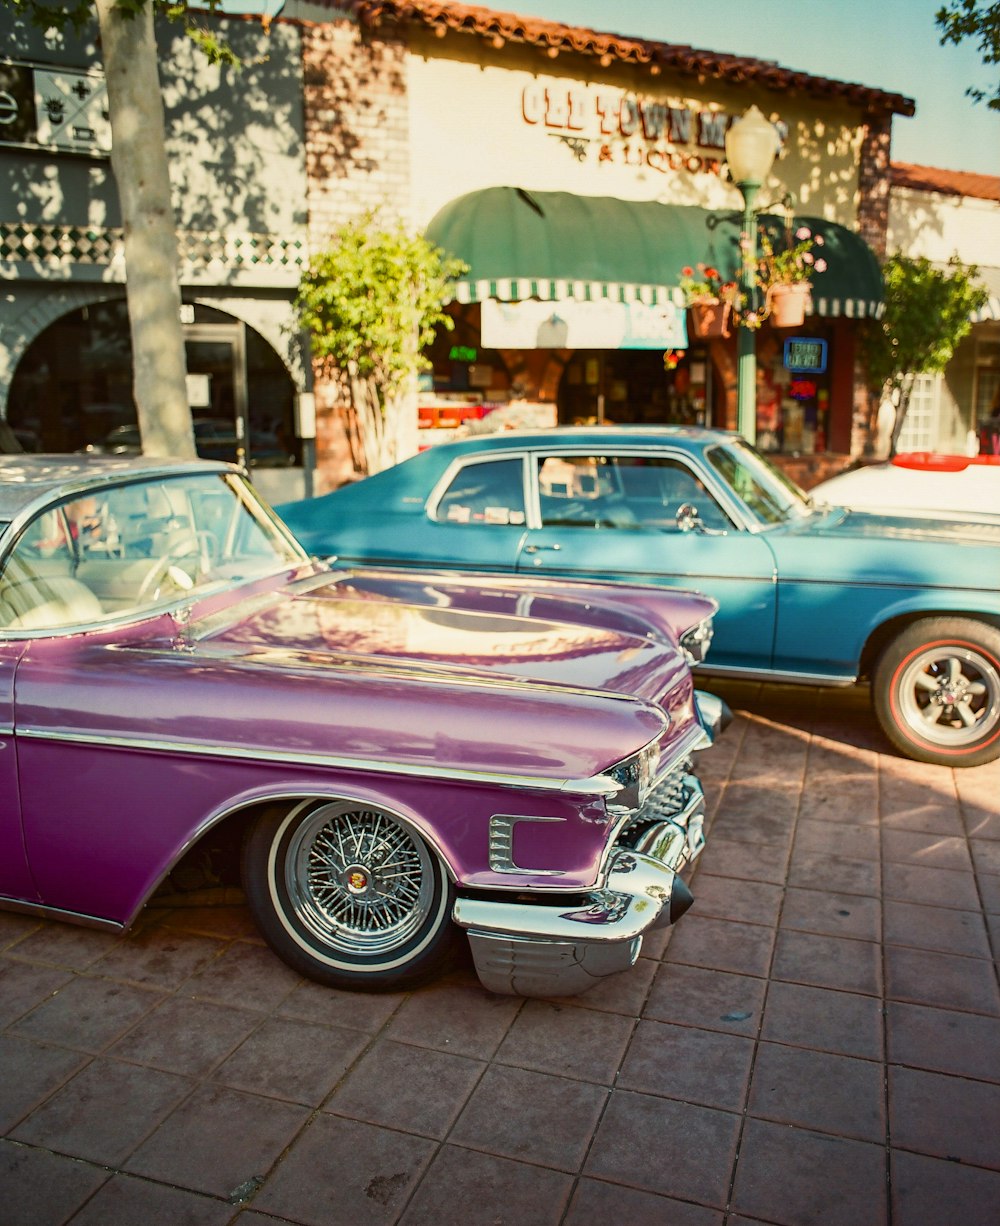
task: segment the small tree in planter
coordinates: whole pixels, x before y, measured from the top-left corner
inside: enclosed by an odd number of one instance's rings
[[[385,227],[370,213],[336,230],[328,247],[314,256],[302,278],[295,304],[300,322],[310,336],[313,356],[330,374],[338,370],[347,381],[359,435],[362,470],[374,474],[416,450],[417,374],[430,365],[420,351],[431,342],[439,325],[451,330],[454,321],[443,311],[450,284],[467,266],[446,256],[421,235],[410,235],[401,224]]]
[[[881,320],[869,320],[861,333],[862,356],[868,373],[869,435],[873,434],[879,405],[888,398],[897,405],[888,454],[895,454],[916,376],[943,371],[950,361],[959,342],[968,334],[972,325],[971,315],[985,305],[989,293],[975,282],[977,267],[963,265],[954,255],[944,270],[923,257],[911,258],[899,253],[889,256],[883,267],[885,290],[885,311]]]

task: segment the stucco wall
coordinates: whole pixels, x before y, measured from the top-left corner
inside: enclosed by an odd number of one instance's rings
[[[500,185],[696,205],[716,209],[742,208],[740,193],[719,174],[724,158],[721,128],[714,143],[701,125],[714,113],[739,116],[754,102],[774,121],[787,125],[787,144],[761,194],[764,202],[792,192],[798,212],[824,217],[855,228],[858,205],[858,175],[863,133],[860,114],[844,106],[795,95],[742,90],[716,82],[671,81],[644,68],[600,67],[596,62],[544,61],[537,53],[508,46],[497,52],[472,39],[455,40],[455,48],[415,32],[407,63],[413,222],[423,227],[446,202],[467,192]]]

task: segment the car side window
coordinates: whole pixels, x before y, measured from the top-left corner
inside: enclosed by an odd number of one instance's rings
[[[433,517],[436,521],[451,524],[468,524],[523,525],[526,521],[523,482],[523,463],[519,457],[466,464],[459,469],[434,509]]]
[[[704,527],[722,530],[731,526],[728,518],[695,473],[682,462],[660,457],[630,455],[550,456],[538,460],[538,484],[542,526],[567,526],[674,531],[679,530],[677,512],[683,507],[693,506]]]

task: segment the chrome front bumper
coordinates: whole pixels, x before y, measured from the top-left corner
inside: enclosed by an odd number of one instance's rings
[[[704,792],[696,776],[685,771],[673,773],[654,788],[643,807],[628,824],[612,854],[604,888],[593,890],[575,906],[458,898],[452,915],[456,923],[467,930],[478,976],[485,987],[493,993],[545,997],[576,995],[593,986],[600,978],[630,968],[638,958],[644,933],[674,923],[694,901],[679,873],[699,855],[704,845]]]

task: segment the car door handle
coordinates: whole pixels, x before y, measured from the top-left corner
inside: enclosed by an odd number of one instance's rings
[[[534,554],[543,550],[560,551],[562,546],[556,542],[551,544],[529,544],[525,546],[524,552],[530,554]]]

